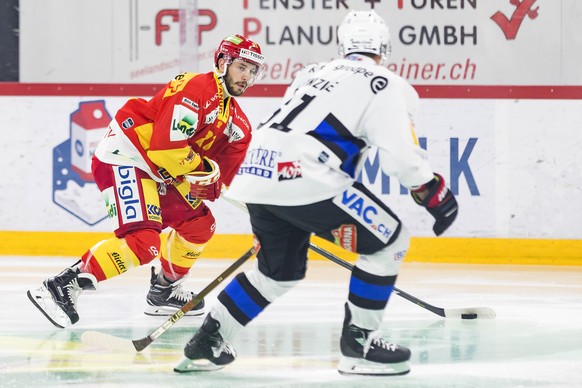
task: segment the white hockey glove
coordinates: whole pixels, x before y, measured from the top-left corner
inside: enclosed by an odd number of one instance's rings
[[[190,184],[190,195],[193,197],[204,200],[214,201],[220,196],[222,183],[220,179],[220,169],[217,163],[213,160],[207,157],[203,157],[198,169],[183,176]]]

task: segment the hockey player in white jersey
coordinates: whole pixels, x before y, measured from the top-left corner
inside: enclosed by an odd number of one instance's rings
[[[341,355],[338,369],[341,374],[398,375],[409,373],[410,350],[386,341],[377,334],[400,267],[409,246],[409,232],[391,209],[356,180],[367,149],[377,147],[382,170],[411,190],[412,198],[435,218],[433,230],[438,236],[451,225],[457,214],[457,203],[441,175],[434,173],[414,134],[413,121],[419,100],[416,92],[407,82],[384,67],[389,53],[389,30],[381,17],[374,11],[350,11],[338,29],[340,59],[306,68],[297,77],[287,91],[282,106],[256,130],[245,161],[226,196],[247,204],[253,232],[261,246],[254,268],[238,274],[223,290],[199,330],[186,345],[182,362],[174,369],[178,372],[219,369],[235,359],[236,353],[228,341],[271,303],[292,288],[305,276],[310,234],[315,234],[359,255],[351,274],[340,343]]]

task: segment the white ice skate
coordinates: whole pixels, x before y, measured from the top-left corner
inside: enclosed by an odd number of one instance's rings
[[[76,309],[77,299],[80,293],[84,290],[96,290],[97,279],[92,274],[86,273],[82,273],[77,269],[67,268],[59,274],[44,281],[42,286],[35,290],[29,290],[27,294],[32,303],[40,310],[51,323],[60,328],[65,328],[75,323],[80,319]]]
[[[52,324],[59,328],[65,328],[72,325],[71,318],[57,305],[48,289],[44,285],[39,288],[34,290],[29,290],[27,293],[28,297],[31,301],[45,316]]]

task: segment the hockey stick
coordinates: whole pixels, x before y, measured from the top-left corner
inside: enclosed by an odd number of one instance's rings
[[[129,340],[99,332],[93,331],[86,331],[80,336],[83,343],[99,347],[104,347],[122,351],[141,352],[164,333],[179,320],[189,311],[193,309],[199,303],[215,288],[226,278],[241,266],[245,262],[257,253],[260,248],[258,245],[252,247],[216,278],[201,291],[195,297],[169,318],[158,328],[146,337],[135,340]]]
[[[413,303],[442,317],[450,318],[473,319],[481,318],[484,319],[493,319],[496,317],[496,313],[490,308],[486,307],[464,308],[445,308],[437,307],[423,301],[422,300],[395,287],[394,292],[401,297]],[[335,263],[351,271],[353,269],[353,265],[348,262],[317,246],[310,242],[309,244],[309,248]],[[247,212],[249,212],[245,204],[222,195],[221,197],[234,206]]]
[[[496,315],[494,311],[490,308],[485,307],[465,308],[445,308],[437,307],[423,301],[422,300],[395,287],[394,292],[403,298],[413,303],[442,317],[450,318],[473,319],[481,318],[484,319],[493,319]],[[317,246],[310,242],[309,247],[314,251],[337,264],[351,271],[354,268],[352,264]]]

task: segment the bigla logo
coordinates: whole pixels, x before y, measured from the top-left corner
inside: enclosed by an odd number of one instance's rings
[[[526,16],[533,20],[533,19],[537,18],[538,14],[539,6],[532,10],[532,8],[536,0],[510,0],[510,3],[516,7],[516,8],[509,20],[501,11],[496,12],[491,18],[502,30],[507,40],[513,40],[515,39],[519,29]]]

